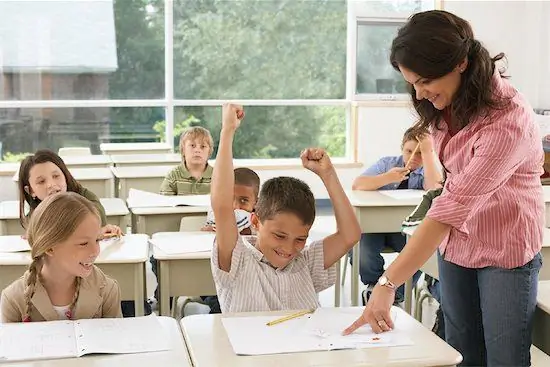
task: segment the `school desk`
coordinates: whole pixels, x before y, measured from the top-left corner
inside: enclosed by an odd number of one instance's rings
[[[191,296],[214,295],[217,293],[214,283],[210,264],[211,256],[211,251],[191,253],[173,254],[167,254],[155,246],[152,246],[153,256],[158,262],[159,304],[160,315],[166,316],[170,316],[170,305],[169,301],[170,297],[185,296]],[[160,237],[168,237],[184,246],[186,239],[192,232],[164,232],[153,234],[152,239]]]
[[[181,163],[182,159],[181,155],[173,153],[167,154],[154,154],[133,154],[115,155],[111,155],[110,158],[112,162],[115,167],[141,167],[145,166],[168,165],[177,165]]]
[[[420,270],[436,279],[439,279],[438,267],[437,252],[434,253],[420,269]],[[405,283],[405,310],[410,314],[412,311],[412,297],[414,288],[412,282],[412,278]],[[543,258],[550,258],[550,228],[543,228],[543,240],[541,252]],[[550,280],[550,264],[548,264],[543,261],[543,265],[539,273],[539,280]],[[407,240],[413,235],[417,227],[418,226],[413,227],[404,228],[403,233],[407,236]],[[550,309],[550,297],[549,299],[549,311]],[[550,283],[549,285],[549,292],[550,290]]]
[[[132,219],[132,233],[144,233],[150,235],[150,236],[158,232],[170,232],[179,231],[182,217],[188,217],[192,216],[197,217],[204,217],[205,223],[208,210],[208,207],[180,206],[175,207],[156,207],[130,208]]]
[[[107,155],[113,155],[136,154],[166,154],[173,153],[173,149],[169,144],[165,143],[103,143],[99,145],[102,154]]]
[[[148,261],[148,236],[143,234],[130,234],[123,237],[122,241],[113,241],[101,245],[101,252],[95,264],[107,274],[117,280],[121,290],[121,298],[124,300],[135,300],[136,315],[140,316],[144,316],[145,284],[145,262]],[[30,252],[6,253],[1,253],[2,243],[11,239],[6,236],[0,236],[0,289],[3,289],[15,280],[22,276],[31,261]]]
[[[409,215],[420,202],[422,198],[398,199],[387,196],[377,191],[359,191],[355,190],[346,192],[349,199],[354,209],[361,228],[362,233],[385,233],[400,232],[403,220]],[[351,306],[358,306],[359,286],[359,270],[360,248],[359,243],[353,247],[353,260],[351,280]],[[340,282],[338,281],[336,285],[336,293],[339,294]]]
[[[104,155],[88,155],[84,156],[69,156],[61,157],[69,169],[78,168],[109,168],[112,164],[111,157]]]
[[[193,365],[199,367],[205,366],[212,367],[218,366],[229,367],[275,366],[297,367],[306,366],[322,366],[327,367],[356,366],[455,366],[463,360],[461,354],[447,344],[428,329],[401,310],[394,308],[398,318],[398,322],[410,331],[409,335],[414,344],[409,346],[323,351],[255,356],[237,356],[234,352],[221,321],[222,314],[192,315],[184,318],[180,321],[182,329]],[[257,315],[278,317],[292,313],[292,311],[228,314],[223,317]]]
[[[112,172],[109,168],[69,168],[70,172],[76,180],[99,197],[114,197],[114,180]],[[18,183],[18,172],[13,177],[14,182]]]
[[[537,308],[535,312],[533,335],[533,344],[547,354],[550,354],[550,280],[544,280],[539,282],[537,300]]]
[[[10,235],[23,234],[24,230],[21,226],[19,220],[19,201],[4,201],[0,203],[0,235]],[[120,226],[124,233],[127,223],[127,218],[129,211],[123,200],[116,198],[101,198],[100,201],[105,209],[107,219],[107,223]]]
[[[132,188],[155,193],[159,193],[161,184],[166,176],[177,164],[172,165],[154,166],[155,165],[139,166],[112,167],[111,169],[115,179],[115,196],[124,200],[127,199],[130,188]]]
[[[153,352],[149,353],[123,354],[101,354],[89,355],[78,358],[33,361],[10,363],[6,363],[7,366],[30,367],[110,367],[114,366],[121,367],[148,366],[167,366],[192,367],[189,356],[180,328],[180,327],[175,319],[166,317],[159,317],[159,321],[168,334],[171,342],[171,349],[166,351]]]

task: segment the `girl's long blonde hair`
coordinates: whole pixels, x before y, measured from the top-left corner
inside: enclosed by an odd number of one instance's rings
[[[28,275],[24,295],[26,303],[26,308],[23,321],[30,321],[32,305],[31,301],[35,291],[37,279],[39,280],[46,252],[56,246],[56,244],[66,241],[70,237],[89,214],[96,215],[99,219],[99,214],[96,208],[90,201],[78,194],[73,192],[66,192],[52,195],[48,197],[37,206],[29,222],[28,231],[28,241],[31,248],[31,253],[32,261],[28,268]],[[71,318],[72,312],[78,298],[81,282],[81,278],[77,277],[75,281],[76,290],[69,308],[69,313],[68,317]]]

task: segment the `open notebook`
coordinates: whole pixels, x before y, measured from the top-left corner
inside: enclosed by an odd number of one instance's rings
[[[411,345],[413,344],[405,331],[399,328],[398,311],[392,311],[392,316],[396,328],[388,333],[376,334],[367,326],[362,327],[352,334],[347,336],[341,336],[342,331],[356,320],[364,309],[356,306],[355,308],[319,308],[312,314],[290,320],[271,326],[265,324],[275,320],[279,317],[268,316],[236,317],[228,317],[222,318],[222,322],[234,351],[238,355],[260,355],[334,350],[341,349],[355,349],[377,347],[389,347]]]
[[[210,207],[211,204],[210,199],[210,195],[181,195],[175,196],[163,195],[135,189],[131,188],[128,195],[127,204],[129,208],[160,207],[192,206],[206,207]]]
[[[125,354],[162,351],[171,349],[168,334],[154,315],[144,317],[109,319],[93,319],[70,321],[59,321],[0,324],[0,361],[13,361],[70,358],[80,357],[89,354]]]

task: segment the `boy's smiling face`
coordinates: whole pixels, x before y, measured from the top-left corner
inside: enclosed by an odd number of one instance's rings
[[[270,219],[262,221],[254,214],[252,216],[252,223],[257,229],[257,247],[262,253],[270,264],[276,268],[283,268],[291,262],[305,247],[311,226],[304,224],[300,218],[293,213],[287,212],[283,212],[275,215]]]

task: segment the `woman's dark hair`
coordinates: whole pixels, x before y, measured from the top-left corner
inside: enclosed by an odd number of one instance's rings
[[[476,116],[486,113],[491,109],[501,109],[509,99],[495,93],[492,79],[495,68],[495,62],[506,57],[502,52],[492,59],[487,49],[475,38],[470,24],[465,20],[449,12],[437,10],[415,13],[399,31],[392,43],[390,59],[392,66],[398,71],[400,65],[427,79],[435,79],[445,76],[454,70],[467,57],[468,64],[462,75],[462,80],[450,108],[450,116],[452,117],[453,129],[459,130],[466,126]],[[444,112],[436,109],[427,99],[417,100],[414,86],[410,84],[410,89],[413,105],[420,117],[419,126],[425,128],[434,127],[439,129]],[[503,76],[504,68],[498,71]]]
[[[21,163],[19,170],[19,178],[18,182],[19,196],[19,217],[21,225],[26,229],[28,219],[34,210],[42,201],[37,198],[33,198],[30,192],[30,184],[29,180],[30,170],[34,165],[49,162],[55,164],[62,172],[65,177],[68,192],[74,192],[79,193],[82,191],[82,187],[71,174],[64,162],[57,154],[49,150],[38,150],[35,154],[27,156]],[[30,210],[28,216],[25,216],[25,202],[28,203]]]

